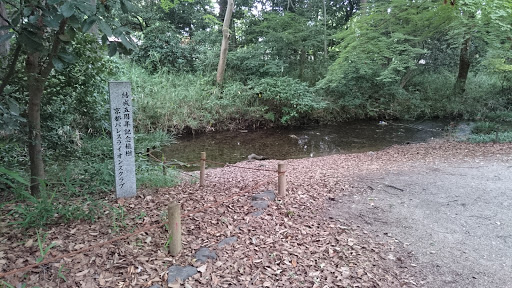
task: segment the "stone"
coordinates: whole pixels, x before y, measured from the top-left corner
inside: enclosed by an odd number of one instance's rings
[[[199,262],[204,263],[209,259],[216,259],[217,257],[216,253],[208,248],[202,247],[195,253],[195,259]]]
[[[131,197],[136,196],[135,154],[133,120],[133,113],[131,86],[130,82],[109,81],[111,125],[113,146],[116,193],[117,198]]]
[[[148,287],[151,288],[161,288],[161,286],[156,284],[155,285]]]
[[[221,248],[227,245],[229,245],[237,241],[237,237],[230,237],[228,238],[227,238],[218,243],[218,248]]]
[[[173,266],[168,269],[168,284],[172,284],[180,280],[182,282],[189,278],[198,273],[197,269],[195,267],[189,266],[184,267],[180,266]]]
[[[249,215],[255,217],[256,217],[260,216],[264,214],[264,210],[260,210],[253,212]]]
[[[253,201],[258,201],[265,200],[274,201],[276,197],[275,192],[272,190],[268,190],[263,192],[262,193],[253,195],[252,198]]]
[[[266,209],[268,206],[268,202],[266,201],[252,201],[251,203],[253,207],[254,207],[258,209]]]

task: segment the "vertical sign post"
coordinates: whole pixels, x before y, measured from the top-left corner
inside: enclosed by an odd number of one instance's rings
[[[136,195],[135,161],[134,138],[133,121],[132,112],[133,108],[131,98],[131,86],[130,82],[123,82],[113,81],[109,83],[109,89],[111,109],[111,114],[112,134],[115,170],[116,194],[117,198],[131,197]]]

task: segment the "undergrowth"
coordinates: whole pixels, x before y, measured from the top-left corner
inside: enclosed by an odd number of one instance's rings
[[[12,169],[26,162],[24,158],[17,159],[10,154],[12,159],[6,162],[7,166],[0,166],[0,191],[3,200],[0,209],[9,204],[11,208],[8,213],[11,224],[24,229],[46,227],[50,225],[80,220],[95,221],[102,216],[105,209],[112,210],[110,206],[105,206],[104,198],[109,193],[113,193],[114,183],[114,172],[112,150],[112,141],[108,135],[94,137],[86,136],[82,137],[80,145],[73,154],[46,159],[46,179],[41,182],[41,195],[34,197],[28,191],[28,175],[26,171]],[[149,159],[145,155],[146,147],[158,148],[173,142],[173,138],[161,130],[151,134],[137,134],[135,138],[136,156],[136,179],[138,188],[170,186],[177,184],[176,172],[168,168],[165,176],[162,172],[161,164]],[[4,155],[13,152],[3,150],[13,147],[19,147],[11,143],[0,146],[0,154]],[[24,155],[24,149],[20,149],[19,156]]]

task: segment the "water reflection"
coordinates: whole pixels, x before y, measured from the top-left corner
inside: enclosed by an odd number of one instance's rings
[[[294,158],[315,157],[340,153],[346,153],[372,151],[380,150],[395,144],[424,142],[442,136],[446,122],[425,121],[423,122],[414,122],[386,123],[387,125],[377,122],[353,122],[324,126],[314,126],[286,129],[270,129],[255,131],[216,132],[194,136],[178,137],[178,143],[167,147],[163,151],[167,159],[175,159],[185,163],[197,161],[201,151],[207,152],[207,158],[214,161],[226,163],[234,163],[245,160],[251,154],[263,155],[271,159],[287,159]]]

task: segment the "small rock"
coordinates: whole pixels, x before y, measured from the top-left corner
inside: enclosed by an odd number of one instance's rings
[[[258,209],[266,209],[268,206],[268,202],[266,201],[252,201],[251,203],[253,207],[254,207]]]
[[[161,288],[161,286],[160,285],[156,285],[155,283],[155,285],[148,287],[151,288]]]
[[[204,263],[209,259],[216,259],[217,256],[216,253],[208,248],[202,247],[204,248],[200,248],[195,254],[195,259],[199,262]]]
[[[250,216],[256,217],[260,216],[264,214],[264,210],[260,210],[256,211],[250,214]]]
[[[173,266],[168,269],[168,284],[172,284],[178,281],[179,278],[182,281],[184,281],[190,277],[198,273],[197,269],[195,267],[189,266],[184,267],[180,266]]]
[[[265,200],[274,201],[276,197],[275,192],[272,190],[268,190],[258,194],[256,194],[252,196],[252,201],[260,201]]]
[[[217,247],[219,248],[223,247],[227,245],[229,245],[237,241],[237,237],[231,237],[227,238],[218,243]]]

